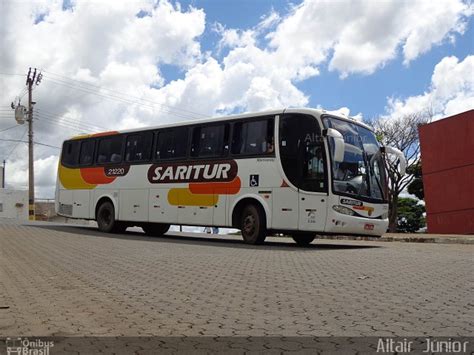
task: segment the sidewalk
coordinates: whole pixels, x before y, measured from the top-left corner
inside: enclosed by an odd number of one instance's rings
[[[435,234],[415,233],[411,234],[407,233],[387,233],[380,238],[364,236],[340,236],[318,235],[317,239],[342,240],[363,240],[374,241],[397,242],[431,243],[456,244],[474,244],[474,235],[465,235],[443,234]]]

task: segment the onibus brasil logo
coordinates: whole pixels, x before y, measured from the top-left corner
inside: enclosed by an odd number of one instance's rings
[[[54,348],[54,342],[45,340],[37,339],[31,340],[27,338],[6,338],[6,345],[7,355],[50,355],[50,348]]]

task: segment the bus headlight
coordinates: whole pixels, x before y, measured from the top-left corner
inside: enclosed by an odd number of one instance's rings
[[[332,207],[336,212],[347,215],[351,215],[351,216],[355,214],[353,210],[347,207],[339,205],[333,205]]]

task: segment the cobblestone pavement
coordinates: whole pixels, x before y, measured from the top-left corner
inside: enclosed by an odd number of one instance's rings
[[[28,226],[0,224],[0,336],[162,336],[352,336],[474,336],[473,264],[474,245],[365,242],[361,241],[316,241],[308,248],[298,248],[291,240],[271,238],[264,246],[247,246],[235,237],[171,236],[152,238],[137,232],[114,235],[103,234],[92,228],[42,225]]]

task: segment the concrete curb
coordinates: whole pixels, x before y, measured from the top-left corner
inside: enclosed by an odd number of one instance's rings
[[[445,235],[447,236],[440,235],[406,234],[392,234],[390,235],[385,235],[380,238],[375,237],[363,236],[320,236],[318,235],[317,239],[324,240],[360,240],[367,241],[390,242],[424,243],[454,244],[474,244],[474,236],[468,235]]]

